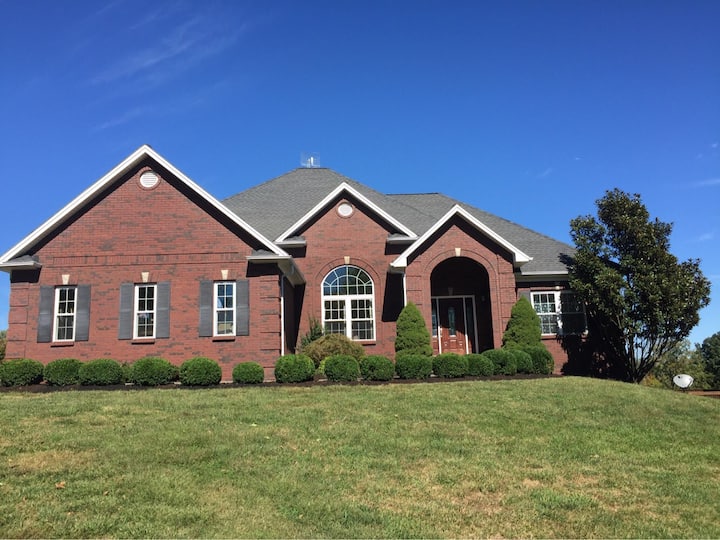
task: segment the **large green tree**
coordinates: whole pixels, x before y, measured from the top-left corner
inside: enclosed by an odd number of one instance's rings
[[[720,332],[717,332],[704,340],[701,345],[696,345],[702,356],[706,371],[714,377],[714,387],[720,387]]]
[[[659,359],[687,336],[699,320],[698,311],[709,303],[710,284],[699,269],[699,261],[693,259],[681,262],[668,250],[672,225],[651,218],[639,195],[632,195],[614,188],[597,201],[597,216],[581,216],[571,220],[571,234],[577,250],[569,262],[571,286],[584,302],[594,330],[600,334],[594,337],[605,362],[614,367],[624,380],[640,382]]]

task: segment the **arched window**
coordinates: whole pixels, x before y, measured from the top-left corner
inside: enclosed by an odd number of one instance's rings
[[[334,269],[324,278],[322,289],[323,311],[323,326],[326,333],[335,333],[344,334],[348,337],[355,340],[375,340],[374,305],[374,289],[372,279],[364,270],[355,266],[345,265]]]

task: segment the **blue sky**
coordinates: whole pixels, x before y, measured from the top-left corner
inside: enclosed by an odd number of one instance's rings
[[[142,144],[149,145],[220,200],[298,166],[303,153],[317,153],[321,164],[387,193],[442,192],[569,243],[569,219],[595,211],[595,201],[613,187],[640,194],[652,215],[673,223],[672,250],[680,259],[699,258],[713,285],[713,300],[691,338],[695,343],[720,330],[720,1],[694,1],[338,1],[79,1],[0,0],[0,127],[0,176],[4,203],[0,250],[4,253]],[[0,329],[7,326],[9,279],[0,274]]]

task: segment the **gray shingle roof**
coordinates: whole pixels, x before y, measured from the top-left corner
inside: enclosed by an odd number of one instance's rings
[[[472,206],[439,193],[386,195],[358,182],[326,168],[299,168],[225,199],[223,203],[231,210],[265,236],[274,240],[309,212],[325,197],[344,182],[419,236],[428,230],[457,203],[477,219],[533,259],[522,267],[522,274],[565,272],[566,267],[560,260],[561,254],[572,254],[573,248],[569,245]]]

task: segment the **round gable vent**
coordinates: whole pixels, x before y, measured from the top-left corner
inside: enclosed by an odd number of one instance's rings
[[[342,202],[337,208],[337,213],[342,217],[346,217],[344,218],[350,217],[353,213],[353,207],[350,203],[346,202]]]
[[[139,180],[141,186],[146,189],[150,189],[155,187],[159,182],[159,178],[157,174],[152,171],[145,171],[141,176]]]

